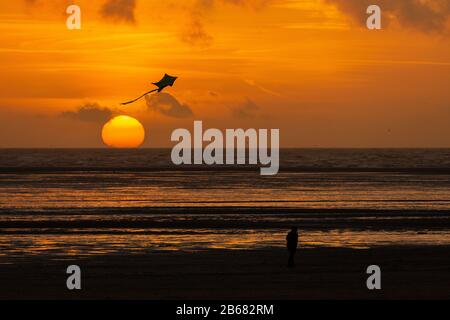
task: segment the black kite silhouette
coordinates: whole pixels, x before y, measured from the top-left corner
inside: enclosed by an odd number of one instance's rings
[[[150,91],[131,101],[126,102],[121,104],[122,105],[127,105],[135,102],[141,99],[147,95],[154,92],[159,92],[163,91],[166,87],[170,86],[172,87],[177,79],[178,79],[178,77],[174,77],[167,74],[165,74],[163,78],[158,82],[152,84],[158,87],[157,89],[154,89]]]

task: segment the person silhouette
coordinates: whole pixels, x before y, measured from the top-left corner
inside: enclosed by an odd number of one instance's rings
[[[293,226],[291,230],[288,234],[286,238],[287,244],[287,248],[289,252],[288,268],[289,267],[291,268],[295,266],[295,262],[294,259],[298,244],[298,228]]]

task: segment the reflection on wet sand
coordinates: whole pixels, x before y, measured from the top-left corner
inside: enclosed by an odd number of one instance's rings
[[[252,250],[276,248],[284,248],[285,231],[275,230],[176,230],[127,230],[121,229],[108,232],[97,230],[84,230],[80,233],[64,234],[24,234],[19,237],[12,238],[7,235],[0,235],[0,259],[5,262],[11,258],[27,257],[43,255],[57,259],[74,256],[92,256],[118,253],[137,254],[145,252],[174,251],[192,252],[219,249],[236,250]],[[450,245],[450,233],[445,231],[414,232],[410,231],[360,231],[344,230],[318,231],[300,230],[300,240],[302,248],[320,247],[331,247],[364,248],[391,245],[419,246],[424,245]]]
[[[280,174],[271,178],[263,177],[251,167],[222,168],[206,167],[199,170],[170,166],[170,150],[79,150],[9,150],[0,154],[0,251],[1,263],[9,257],[49,256],[53,257],[105,255],[111,253],[137,253],[147,251],[191,251],[225,249],[237,250],[284,249],[285,234],[293,225],[300,228],[300,239],[303,247],[340,247],[363,248],[377,246],[428,245],[438,246],[450,244],[450,149],[347,149],[282,149]]]

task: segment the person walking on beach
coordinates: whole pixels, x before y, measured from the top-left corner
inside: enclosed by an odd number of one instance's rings
[[[293,227],[286,237],[287,244],[287,248],[289,252],[289,254],[288,267],[291,268],[295,266],[295,261],[294,261],[297,248],[298,244],[298,229],[297,227]]]

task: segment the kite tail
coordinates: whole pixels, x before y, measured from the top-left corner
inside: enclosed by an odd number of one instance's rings
[[[120,104],[122,105],[126,105],[131,104],[141,99],[147,95],[154,92],[158,91],[158,89],[153,89],[155,90],[152,90],[146,93],[135,99],[134,100],[123,103]]]

